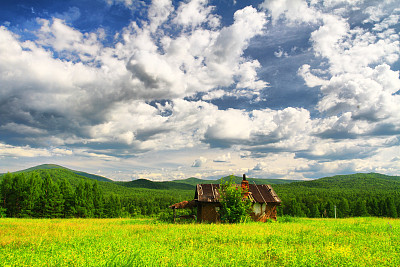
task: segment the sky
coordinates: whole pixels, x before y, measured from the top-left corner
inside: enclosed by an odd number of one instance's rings
[[[138,1],[132,0],[37,0],[33,1],[3,0],[0,4],[0,173],[19,170],[45,163],[57,164],[73,169],[105,176],[115,180],[147,179],[161,181],[196,177],[205,179],[245,173],[250,177],[306,180],[339,174],[375,172],[391,175],[400,175],[400,40],[400,0],[279,0],[251,1],[229,0],[212,1],[202,0],[173,1],[169,0]]]

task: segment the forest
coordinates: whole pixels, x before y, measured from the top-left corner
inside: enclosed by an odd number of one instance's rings
[[[99,179],[95,176],[62,168],[38,169],[0,175],[0,217],[33,218],[104,218],[150,216],[157,216],[171,213],[169,206],[180,201],[193,199],[195,183],[207,183],[219,181],[203,180],[191,178],[185,180],[165,182],[154,182],[146,180],[127,182],[114,182],[108,179]],[[316,180],[299,182],[289,181],[285,183],[273,184],[274,189],[282,201],[282,205],[278,208],[278,216],[287,215],[297,217],[305,217],[318,218],[322,217],[335,218],[335,208],[337,218],[372,216],[398,218],[400,211],[400,177],[377,174],[355,174],[322,178]],[[255,179],[254,183],[262,183],[263,179]],[[266,180],[271,185],[275,180]]]
[[[182,198],[180,193],[175,195],[165,191],[160,191],[156,194],[145,189],[126,190],[126,188],[121,186],[117,186],[109,182],[103,182],[83,177],[79,178],[71,172],[64,170],[37,170],[32,172],[10,173],[5,174],[0,181],[0,217],[35,218],[107,218],[145,216],[156,215],[162,210],[166,210],[170,204],[178,201]]]

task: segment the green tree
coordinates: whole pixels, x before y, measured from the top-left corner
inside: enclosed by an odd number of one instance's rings
[[[87,210],[86,199],[85,189],[85,185],[83,181],[81,181],[78,185],[75,190],[75,195],[74,199],[75,204],[76,216],[82,218],[89,217],[89,211]]]
[[[338,208],[338,212],[340,215],[340,217],[344,217],[344,218],[349,216],[351,211],[350,208],[349,203],[347,199],[348,198],[342,198],[340,202],[339,203]]]
[[[249,213],[251,208],[251,203],[249,199],[242,196],[246,193],[241,187],[236,186],[233,181],[235,180],[232,174],[225,183],[220,185],[220,191],[219,189],[221,206],[220,211],[221,221],[224,222],[233,223],[244,222],[249,217]]]
[[[84,188],[85,202],[84,202],[86,207],[87,213],[87,217],[94,217],[95,210],[92,183],[91,183],[87,181],[84,184]]]
[[[25,185],[23,197],[21,208],[21,217],[37,217],[36,210],[39,203],[40,197],[42,193],[42,180],[40,176],[36,172],[32,172],[28,178],[27,179]]]
[[[62,217],[66,218],[70,218],[75,216],[76,213],[75,206],[74,190],[70,183],[64,178],[65,179],[62,179],[59,186],[61,194],[63,195],[64,201],[63,209],[62,213]]]
[[[354,215],[358,217],[360,217],[369,216],[366,205],[366,200],[360,199],[358,199],[356,203],[355,208]]]
[[[59,188],[58,184],[55,183],[50,176],[48,172],[43,176],[42,193],[40,198],[39,209],[39,213],[40,217],[51,218],[61,217],[63,210],[64,200]]]
[[[122,214],[122,209],[121,200],[119,196],[114,194],[112,194],[107,200],[105,204],[106,209],[105,209],[107,217],[112,218],[116,218],[121,216]]]
[[[387,216],[393,218],[397,218],[398,215],[397,212],[396,206],[393,198],[392,197],[388,197],[386,200],[388,213]]]
[[[104,217],[104,199],[103,194],[99,187],[97,182],[95,182],[92,187],[93,202],[94,210],[94,215],[96,218],[100,218]]]
[[[318,204],[314,204],[311,206],[310,213],[310,217],[313,218],[317,218],[321,217],[321,215],[319,209]]]
[[[327,217],[330,218],[334,218],[335,216],[335,207],[334,203],[330,200],[328,200],[326,205],[325,208],[325,209],[327,213]]]
[[[12,187],[13,181],[13,176],[11,173],[7,173],[3,178],[1,185],[1,192],[2,198],[1,200],[3,209],[5,210],[7,218],[8,217],[12,217],[12,208],[13,204],[12,201],[13,185]]]

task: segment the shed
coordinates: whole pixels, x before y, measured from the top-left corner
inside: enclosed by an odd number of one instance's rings
[[[242,184],[236,186],[244,188],[248,188],[248,193],[244,196],[249,198],[252,203],[252,211],[250,215],[254,221],[259,221],[264,222],[270,219],[277,220],[277,206],[281,205],[281,200],[270,185],[263,185],[249,184],[244,174]],[[195,194],[194,201],[188,202],[190,207],[197,206],[197,218],[198,222],[216,222],[220,221],[219,209],[221,208],[219,191],[220,185],[218,184],[197,184]],[[171,208],[185,208],[182,202],[171,206]]]

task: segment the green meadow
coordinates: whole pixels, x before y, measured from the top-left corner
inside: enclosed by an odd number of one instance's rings
[[[235,224],[173,224],[163,223],[153,219],[14,219],[8,218],[0,219],[0,266],[6,266],[344,266],[400,266],[400,219],[372,218],[325,219],[318,219],[283,217],[276,222]]]

